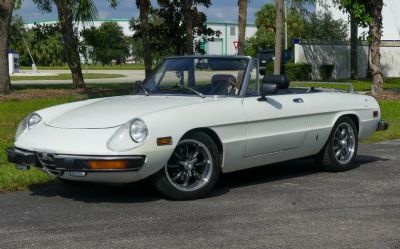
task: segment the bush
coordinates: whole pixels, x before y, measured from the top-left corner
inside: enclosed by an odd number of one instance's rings
[[[298,64],[292,63],[288,63],[283,65],[281,69],[281,73],[287,75],[290,81],[299,81],[310,80],[311,78],[312,65],[304,63]],[[268,75],[273,74],[274,69],[274,65],[271,63],[266,65],[266,74]]]
[[[319,67],[321,68],[319,69],[322,80],[327,80],[331,79],[332,74],[334,69],[334,65],[329,64],[325,64]]]

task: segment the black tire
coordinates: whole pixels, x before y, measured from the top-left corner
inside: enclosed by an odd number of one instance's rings
[[[325,146],[317,156],[317,162],[324,170],[332,172],[339,172],[349,170],[353,168],[357,153],[358,147],[358,134],[357,129],[352,119],[348,117],[342,117],[337,120],[332,130],[328,140]],[[346,130],[347,134],[346,134],[349,138],[348,140],[340,136],[344,133],[340,131]],[[342,143],[340,142],[343,140],[347,140]],[[336,152],[340,154],[337,157]]]
[[[205,132],[197,132],[183,137],[176,147],[173,154],[166,165],[152,177],[152,181],[153,185],[158,192],[169,199],[176,200],[186,200],[197,199],[206,196],[215,185],[219,177],[221,171],[219,153],[218,149],[214,141]],[[190,161],[194,160],[195,158],[190,155],[196,154],[196,160],[197,159],[203,159],[203,162],[191,163]],[[190,191],[189,186],[196,186],[196,181],[198,185],[198,188],[194,187]],[[190,153],[191,148],[196,151],[196,147],[198,152]],[[201,178],[204,174],[208,177]],[[189,162],[190,163],[183,165],[183,163]],[[182,185],[178,181],[183,181]],[[186,180],[188,181],[185,186],[184,186]]]

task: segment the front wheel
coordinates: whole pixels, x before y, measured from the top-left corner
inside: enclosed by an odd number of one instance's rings
[[[198,132],[184,137],[177,145],[173,153],[164,168],[157,173],[153,178],[153,183],[156,189],[162,194],[168,198],[178,200],[186,200],[199,198],[205,196],[213,187],[218,179],[220,173],[219,152],[215,143],[205,132]]]
[[[341,117],[334,126],[326,145],[320,153],[317,158],[319,163],[324,170],[336,172],[348,170],[352,168],[355,160],[358,148],[358,135],[356,127],[352,119],[345,117]]]

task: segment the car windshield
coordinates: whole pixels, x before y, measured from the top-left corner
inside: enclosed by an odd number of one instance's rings
[[[250,58],[236,57],[177,57],[166,59],[155,71],[149,79],[145,82],[144,87],[150,94],[173,94],[196,95],[203,97],[206,95],[216,95],[237,96],[240,92],[248,64]]]

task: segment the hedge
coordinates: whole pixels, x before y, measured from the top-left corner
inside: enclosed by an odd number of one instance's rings
[[[287,63],[282,66],[281,70],[281,74],[286,74],[291,81],[298,81],[311,80],[312,65],[305,63],[296,64],[294,63]],[[266,74],[268,75],[273,74],[274,65],[271,63],[266,65]]]

